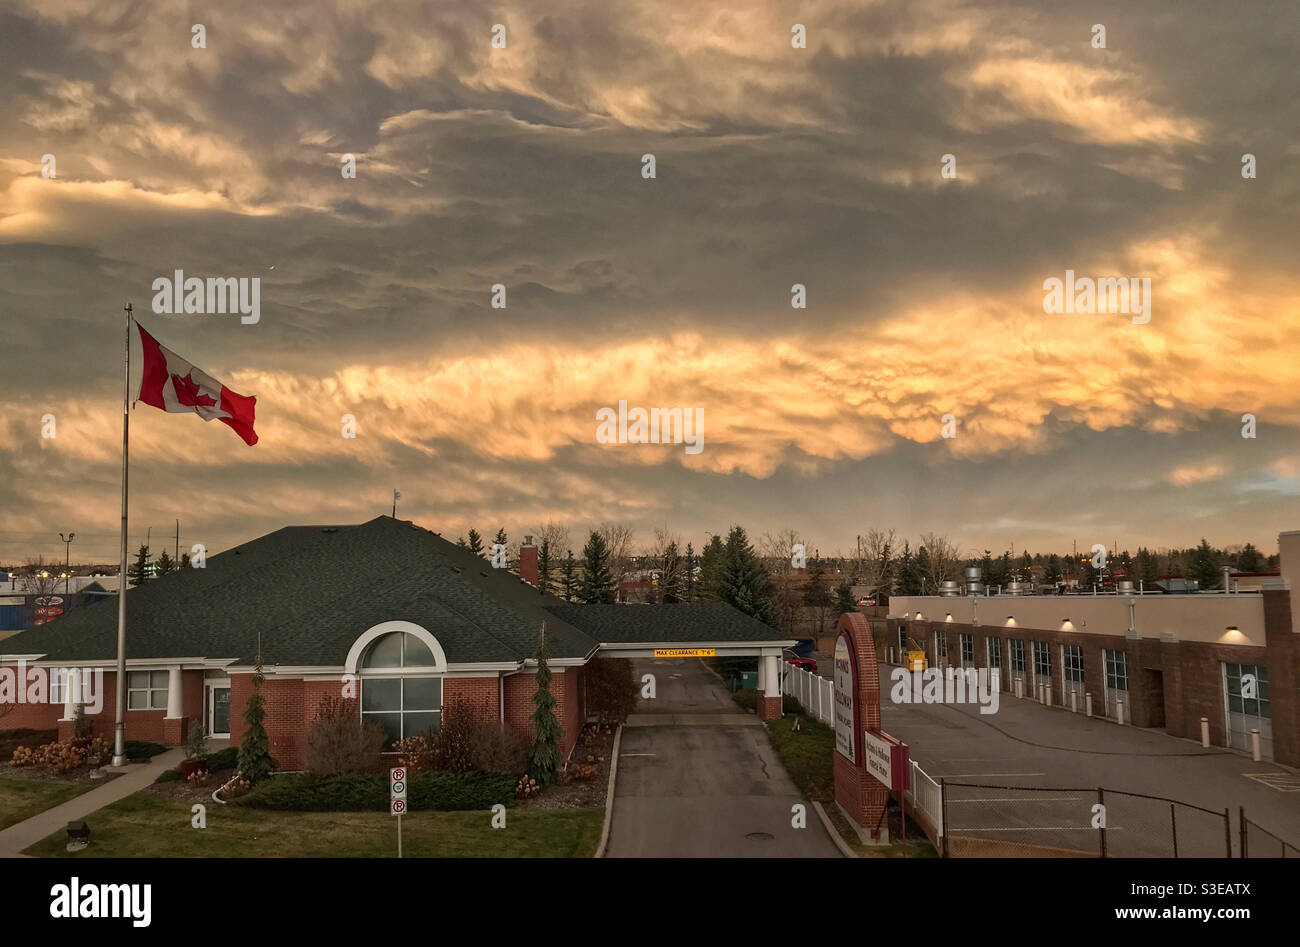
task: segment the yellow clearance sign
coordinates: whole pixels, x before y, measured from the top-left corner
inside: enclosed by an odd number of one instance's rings
[[[715,657],[715,649],[711,648],[681,648],[679,649],[655,649],[654,654],[654,658],[708,657]]]

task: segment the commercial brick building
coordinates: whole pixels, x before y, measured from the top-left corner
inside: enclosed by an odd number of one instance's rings
[[[1035,595],[987,594],[977,581],[942,595],[892,597],[882,647],[897,654],[910,636],[925,648],[930,667],[999,668],[1003,690],[1067,707],[1073,698],[1081,709],[1090,695],[1095,713],[1142,727],[1162,728],[1174,736],[1200,739],[1202,717],[1207,718],[1212,744],[1249,751],[1252,730],[1259,730],[1262,758],[1300,767],[1300,637],[1294,621],[1300,610],[1300,530],[1280,534],[1280,575],[1252,590],[1229,593],[1155,594],[1128,588],[1104,595]]]
[[[128,590],[126,738],[178,745],[193,721],[202,721],[209,734],[239,742],[260,643],[271,750],[284,770],[301,769],[305,736],[322,701],[329,696],[359,697],[359,712],[376,720],[395,740],[439,725],[443,708],[455,700],[468,700],[481,721],[495,720],[529,737],[539,633],[544,623],[564,752],[572,750],[585,717],[584,667],[600,655],[643,657],[663,648],[705,648],[719,655],[759,655],[767,688],[761,711],[780,714],[779,665],[781,649],[794,642],[723,603],[576,606],[536,589],[537,549],[527,542],[521,551],[520,575],[509,573],[430,531],[386,516],[355,526],[287,527],[207,559],[203,569],[185,569]],[[14,704],[0,720],[0,729],[55,729],[69,737],[79,701],[95,733],[111,739],[115,715],[117,604],[115,595],[0,642],[0,701]]]

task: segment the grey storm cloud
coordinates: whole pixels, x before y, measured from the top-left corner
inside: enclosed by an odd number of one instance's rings
[[[0,12],[0,316],[8,356],[0,381],[0,559],[52,551],[45,534],[78,524],[112,556],[116,516],[122,304],[166,345],[258,402],[260,445],[248,450],[219,425],[135,412],[133,522],[162,528],[177,518],[216,549],[291,522],[355,522],[387,509],[397,486],[403,513],[443,532],[622,519],[639,529],[797,528],[828,550],[874,525],[945,532],[966,546],[1063,545],[1091,530],[1130,544],[1251,541],[1271,549],[1277,530],[1300,525],[1297,277],[1294,273],[1300,81],[1291,65],[1300,16],[1292,4],[1262,4],[1253,16],[1206,2],[1163,8],[1108,2],[1055,11],[1028,2],[734,3],[399,4],[363,2],[159,6],[126,0],[31,1]],[[1041,282],[1065,272],[1153,278],[1154,319],[1143,327],[1119,317],[1044,315]],[[260,277],[262,321],[150,313],[153,280],[180,268],[186,275]],[[704,408],[706,450],[595,443],[595,410],[618,403]],[[1244,411],[1261,419],[1256,441],[1238,436]],[[1257,155],[1259,178],[1241,178],[1242,153]],[[45,413],[59,417],[58,439],[39,437]],[[793,22],[807,26],[808,49],[790,47]],[[808,309],[790,308],[794,283],[807,286]],[[340,437],[341,415],[356,416],[359,438]],[[940,417],[958,417],[958,437],[940,438]],[[1107,25],[1107,48],[1089,45],[1092,24]],[[490,47],[492,24],[507,26],[507,48]],[[957,179],[939,177],[945,154],[956,157]],[[205,25],[206,49],[191,47],[192,24]],[[507,287],[508,308],[490,305],[496,283]],[[43,155],[56,156],[57,178],[41,177]],[[642,154],[655,155],[656,178],[642,178]],[[339,174],[346,154],[357,161],[354,181]]]

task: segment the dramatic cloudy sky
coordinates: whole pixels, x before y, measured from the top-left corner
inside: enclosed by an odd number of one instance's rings
[[[790,525],[826,552],[872,527],[945,532],[965,548],[1127,546],[1252,541],[1271,553],[1279,530],[1300,528],[1300,75],[1295,68],[1300,12],[1294,3],[1122,2],[669,2],[665,0],[459,3],[34,0],[0,5],[0,560],[63,553],[55,531],[76,528],[81,555],[114,559],[120,458],[121,308],[128,300],[156,338],[238,391],[257,396],[258,445],[249,449],[225,426],[139,406],[132,415],[132,545],[182,522],[182,541],[219,549],[288,523],[356,523],[388,509],[397,486],[400,515],[448,534],[506,526],[514,538],[551,518],[581,529],[603,519],[626,520],[643,537],[662,524],[697,542],[736,521],[758,534]],[[1146,326],[1119,315],[1044,315],[1042,281],[1070,268],[1082,275],[1152,278],[1154,315]],[[152,280],[178,269],[195,276],[261,277],[261,323],[241,326],[237,316],[152,314]],[[704,409],[705,448],[597,444],[595,412],[618,403]],[[791,309],[792,284],[807,285],[807,310]],[[508,286],[508,308],[490,307],[492,284]],[[1244,412],[1257,416],[1258,438],[1240,437]],[[807,26],[807,49],[791,48],[792,24]],[[1242,179],[1245,152],[1257,156],[1258,179]],[[940,177],[942,155],[956,156],[956,180]],[[357,156],[356,180],[339,174],[345,153]],[[943,414],[957,418],[957,438],[940,437]],[[341,437],[342,415],[356,416],[358,437]],[[1106,49],[1091,46],[1093,23],[1106,25]],[[657,178],[641,177],[644,153],[656,155]],[[57,437],[40,437],[45,413],[57,416]],[[206,49],[191,47],[194,23],[206,26]],[[495,23],[506,26],[506,49],[490,46]],[[43,155],[55,155],[57,178],[42,177]]]

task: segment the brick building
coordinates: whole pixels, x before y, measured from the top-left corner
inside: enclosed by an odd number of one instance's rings
[[[1263,758],[1300,767],[1300,641],[1294,619],[1300,611],[1300,530],[1280,534],[1281,575],[1263,578],[1253,590],[1234,583],[1232,593],[1155,594],[1128,589],[1097,595],[989,595],[976,582],[977,595],[957,589],[947,596],[893,596],[882,642],[882,657],[905,647],[908,636],[924,646],[930,667],[999,668],[1002,690],[1069,707],[1072,693],[1081,711],[1090,695],[1095,713],[1142,727],[1162,728],[1174,736],[1200,739],[1202,716],[1208,719],[1212,744],[1249,751],[1252,730],[1259,730]]]
[[[192,721],[202,721],[209,734],[239,742],[260,642],[270,745],[283,770],[301,769],[304,740],[321,701],[328,696],[359,697],[359,712],[381,724],[393,740],[439,726],[442,709],[455,700],[468,700],[482,721],[496,720],[530,737],[539,631],[545,623],[552,682],[566,755],[573,747],[585,717],[584,666],[600,655],[643,657],[661,648],[709,648],[719,655],[758,655],[770,683],[761,710],[779,715],[779,655],[792,641],[774,639],[779,633],[724,604],[576,606],[536,589],[537,549],[527,542],[521,550],[519,575],[505,571],[427,530],[386,516],[363,524],[337,527],[287,527],[207,559],[205,568],[183,570],[128,590],[126,738],[179,745]],[[115,715],[117,602],[113,596],[0,642],[0,702],[13,704],[0,719],[0,729],[54,729],[69,737],[79,700],[95,733],[112,739]],[[4,677],[19,683],[19,695],[4,692]]]

